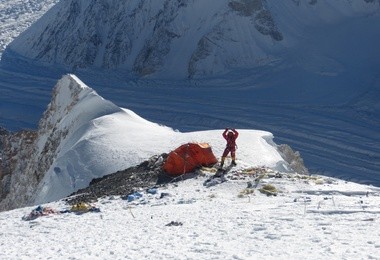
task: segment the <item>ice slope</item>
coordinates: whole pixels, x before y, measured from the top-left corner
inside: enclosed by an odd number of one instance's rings
[[[254,183],[255,176],[231,174],[237,178],[209,188],[202,185],[208,176],[203,176],[158,188],[155,196],[141,190],[143,196],[140,200],[129,202],[118,197],[104,198],[93,204],[102,212],[77,215],[73,213],[53,214],[30,221],[22,221],[22,217],[28,215],[34,207],[24,208],[0,213],[0,243],[2,247],[0,259],[48,258],[57,259],[297,259],[315,260],[320,259],[379,259],[380,240],[379,242],[380,189],[320,176],[315,179],[298,178],[301,176],[282,173],[283,178],[264,177],[252,193],[245,194],[248,182]],[[277,196],[268,196],[257,191],[266,184],[274,185],[279,191]],[[58,211],[71,208],[60,200],[46,205]],[[160,199],[162,193],[169,195]],[[170,226],[170,222],[179,224]]]
[[[30,199],[24,203],[41,203],[56,200],[68,195],[81,188],[87,187],[91,180],[136,165],[154,155],[167,153],[181,145],[188,142],[206,142],[211,145],[215,153],[219,157],[224,149],[225,141],[221,136],[222,130],[182,133],[146,120],[140,117],[130,110],[120,108],[99,96],[95,91],[88,87],[74,75],[66,75],[57,84],[53,92],[52,100],[44,114],[39,127],[35,153],[31,155],[31,162],[28,169],[13,173],[12,178],[18,175],[26,176],[25,183],[12,183],[12,193],[5,199],[9,201],[23,193],[24,185],[30,186],[27,180],[28,176],[32,178],[37,166],[42,179],[38,184]],[[240,130],[238,161],[247,166],[264,166],[280,170],[291,170],[276,149],[276,145],[272,141],[272,134],[264,131],[246,130]],[[39,162],[33,165],[33,161]]]

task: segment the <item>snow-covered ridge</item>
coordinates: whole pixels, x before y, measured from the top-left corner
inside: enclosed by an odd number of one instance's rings
[[[126,73],[143,76],[150,75],[182,78],[223,73],[234,68],[245,68],[265,65],[279,59],[279,53],[287,47],[291,46],[306,26],[334,23],[347,17],[371,14],[379,10],[379,2],[364,0],[353,1],[343,0],[296,1],[292,0],[281,1],[245,0],[204,0],[158,1],[152,0],[116,1],[112,0],[100,1],[85,1],[65,0],[60,2],[25,32],[8,46],[3,58],[7,60],[25,58],[35,62],[58,65],[74,70],[84,68],[118,69]]]
[[[7,140],[4,146],[7,164],[5,168],[11,179],[7,178],[8,196],[0,203],[6,208],[28,204],[32,195],[35,194],[35,189],[51,165],[63,148],[62,145],[68,140],[74,141],[72,138],[87,122],[95,117],[114,111],[122,111],[110,102],[104,100],[100,97],[91,89],[87,87],[77,79],[74,75],[69,75],[59,81],[53,91],[52,100],[42,118],[37,132],[29,131],[25,131],[7,136],[3,140]],[[86,110],[86,108],[91,109],[85,113],[81,113]],[[100,106],[91,107],[92,103]]]
[[[169,152],[185,142],[209,142],[218,158],[224,149],[224,141],[221,137],[222,131],[215,130],[199,132],[183,133],[175,131],[170,128],[150,122],[140,117],[130,110],[120,108],[99,96],[96,92],[87,86],[74,75],[66,75],[58,82],[53,91],[51,101],[40,122],[38,131],[25,134],[27,138],[19,136],[17,140],[21,144],[27,140],[27,150],[21,145],[6,144],[4,152],[8,159],[12,158],[13,162],[12,167],[7,167],[7,177],[2,179],[2,195],[3,199],[0,203],[0,209],[6,209],[55,200],[64,197],[81,188],[87,187],[92,179],[134,166],[154,155]],[[240,130],[239,143],[238,162],[243,166],[264,166],[283,171],[292,171],[291,163],[300,159],[296,155],[286,163],[281,156],[272,140],[272,134],[264,131],[246,130]]]

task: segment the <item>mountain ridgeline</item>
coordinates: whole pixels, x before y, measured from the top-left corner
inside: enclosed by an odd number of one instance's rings
[[[192,142],[196,140],[207,140],[218,155],[224,148],[224,141],[220,136],[220,130],[185,133],[181,133],[170,128],[145,120],[130,110],[121,108],[104,99],[73,75],[65,75],[55,86],[52,94],[52,98],[41,120],[37,131],[22,131],[14,134],[0,128],[0,152],[4,160],[0,165],[0,211],[28,205],[43,203],[60,199],[80,189],[86,188],[92,180],[119,171],[135,166],[154,156],[169,152],[181,144]],[[301,173],[307,173],[299,154],[284,146],[280,148],[272,141],[273,135],[269,132],[254,130],[239,130],[241,143],[240,148],[241,154],[239,158],[243,165],[245,161],[253,164],[266,166],[283,171],[293,171],[297,170]],[[271,152],[271,157],[259,157],[262,152]]]
[[[299,35],[308,25],[328,24],[350,16],[370,14],[379,9],[379,0],[359,0],[355,1],[341,0],[334,1],[320,0],[310,0],[306,1],[294,0],[279,1],[271,0],[166,0],[162,1],[150,0],[145,1],[139,0],[127,1],[105,0],[86,1],[62,0],[38,21],[7,47],[3,60],[18,58],[47,65],[61,66],[72,71],[88,68],[116,70],[129,75],[175,78],[188,78],[209,76],[239,68],[250,68],[269,64],[279,59],[283,50],[292,46]]]

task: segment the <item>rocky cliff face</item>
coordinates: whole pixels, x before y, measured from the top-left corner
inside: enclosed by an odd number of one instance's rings
[[[20,187],[24,187],[19,191],[23,193],[17,194],[17,200],[15,200],[16,207],[23,204],[26,199],[31,195],[29,187],[35,186],[41,178],[37,171],[33,171],[29,174],[26,169],[28,168],[30,162],[30,158],[32,158],[34,153],[34,144],[38,134],[34,131],[25,131],[27,130],[14,133],[10,133],[6,131],[1,131],[0,136],[0,150],[1,154],[0,167],[0,211],[6,209],[13,208],[14,201],[10,202],[8,199],[8,195],[14,193],[14,189],[18,189]]]
[[[304,26],[304,19],[322,22],[326,7],[335,19],[343,14],[367,13],[378,7],[379,3],[374,0],[359,0],[354,2],[346,0],[333,1],[317,0],[302,1],[296,0],[287,0],[279,2],[272,0],[173,0],[158,1],[152,0],[144,1],[140,0],[128,1],[104,0],[87,1],[65,0],[60,2],[35,24],[9,45],[4,54],[4,59],[11,59],[18,55],[34,62],[59,65],[72,70],[87,68],[117,69],[125,73],[137,74],[141,76],[184,77],[194,77],[214,74],[241,67],[252,67],[269,63],[274,59],[279,50],[289,46],[291,39],[301,32]],[[282,23],[284,16],[292,27]]]

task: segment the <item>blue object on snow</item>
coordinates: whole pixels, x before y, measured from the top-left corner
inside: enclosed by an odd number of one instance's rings
[[[130,196],[129,194],[127,198],[128,202],[129,202],[133,201],[135,198],[132,194]]]
[[[127,198],[128,202],[130,202],[140,198],[144,195],[140,194],[142,193],[136,192],[135,193],[129,194]]]
[[[157,193],[157,188],[151,188],[147,190],[148,193],[153,195]]]

